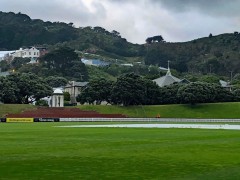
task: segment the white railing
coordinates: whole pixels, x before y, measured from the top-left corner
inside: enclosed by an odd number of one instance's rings
[[[60,118],[60,122],[240,122],[240,119],[196,119],[174,118]]]

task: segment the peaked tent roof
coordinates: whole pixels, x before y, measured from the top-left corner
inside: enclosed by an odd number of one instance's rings
[[[161,87],[169,85],[174,83],[179,82],[182,80],[171,75],[170,69],[168,66],[168,70],[165,76],[152,80],[158,84],[156,85],[159,85]]]

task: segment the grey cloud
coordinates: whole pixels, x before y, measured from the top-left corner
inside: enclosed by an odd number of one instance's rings
[[[45,21],[62,21],[68,23],[73,22],[76,27],[93,26],[100,26],[110,31],[114,29],[120,32],[122,36],[131,42],[144,43],[146,37],[161,34],[166,41],[184,41],[209,35],[209,33],[217,34],[236,31],[240,28],[240,12],[238,9],[240,6],[240,0],[156,0],[74,0],[69,0],[71,1],[61,0],[0,0],[1,11],[8,12],[8,11],[19,12],[27,14],[34,19],[41,19]]]
[[[82,26],[89,25],[93,18],[97,21],[101,19],[105,18],[106,14],[105,10],[101,3],[93,2],[92,5],[93,11],[88,8],[83,2],[83,0],[63,1],[65,0],[50,0],[52,1],[42,0],[40,4],[38,0],[28,0],[28,2],[21,0],[17,1],[13,0],[0,0],[1,2],[1,9],[5,11],[6,12],[8,11],[19,12],[27,14],[32,18],[35,19],[40,19],[54,21],[72,22],[77,25]]]
[[[240,8],[240,1],[238,0],[138,0],[136,3],[136,0],[108,0],[109,2],[122,3],[131,2],[137,4],[140,2],[144,2],[146,4],[150,5],[151,3],[158,6],[162,6],[170,11],[178,12],[179,13],[191,10],[196,10],[200,12],[209,14],[210,15],[218,15],[222,16],[229,15],[235,16],[233,15],[240,15],[239,6]]]
[[[200,12],[201,13],[207,13],[205,14],[216,16],[214,15],[223,16],[230,15],[232,16],[239,15],[240,13],[239,9],[240,5],[240,1],[238,0],[228,0],[230,1],[222,0],[152,0],[153,2],[158,3],[164,7],[170,10],[177,12],[182,12],[192,10],[196,10]]]

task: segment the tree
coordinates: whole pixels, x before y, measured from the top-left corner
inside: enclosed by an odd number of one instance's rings
[[[71,66],[73,61],[75,61],[79,59],[77,54],[73,51],[75,50],[66,47],[62,47],[58,49],[48,53],[41,58],[40,59],[40,63],[44,65],[43,66],[47,67],[48,69],[52,71],[53,70],[57,72],[58,73],[66,73],[66,72]]]
[[[146,43],[150,44],[154,42],[160,42],[158,43],[163,42],[164,42],[164,40],[162,36],[160,35],[156,35],[158,36],[149,37],[146,39]]]
[[[119,32],[118,32],[115,30],[114,30],[110,33],[114,36],[117,37],[121,37]]]
[[[142,104],[147,105],[155,105],[159,104],[161,96],[160,91],[160,87],[154,82],[148,79],[143,79],[143,83],[142,86],[145,87],[145,95],[144,100]]]
[[[177,84],[172,84],[168,86],[165,86],[161,88],[160,87],[159,103],[160,104],[175,104],[179,103],[179,97],[177,95],[178,91],[180,87],[184,86],[184,85],[180,83],[175,83]]]
[[[215,98],[215,94],[216,95],[213,87],[212,84],[200,82],[194,82],[185,85],[179,88],[177,95],[180,101],[180,103],[188,103],[192,105],[196,104],[197,103],[205,103],[214,102]]]
[[[68,92],[64,92],[64,101],[70,101],[70,93]]]
[[[212,74],[208,75],[204,75],[199,78],[199,81],[209,83],[214,83],[219,84],[219,80],[220,80],[219,76],[216,76],[215,74]]]
[[[89,78],[87,69],[84,63],[83,63],[79,60],[75,61],[73,61],[71,66],[68,70],[65,75],[68,77],[70,77],[75,80],[78,81],[88,81]]]
[[[162,36],[160,35],[156,35],[158,36],[153,36],[152,39],[154,42],[163,42],[164,40]]]
[[[6,78],[4,77],[0,77],[0,90],[1,88],[0,95],[0,102],[11,104],[12,103],[16,103],[18,98],[17,95],[19,92],[19,90],[16,83],[13,83]]]
[[[128,74],[127,74],[120,76],[117,80],[115,84],[114,82],[113,88],[111,94],[111,100],[113,104],[121,104],[125,106],[134,105],[144,104],[146,95],[146,90],[144,86],[143,87],[144,82],[142,78],[139,76],[132,73]]]
[[[149,37],[145,40],[147,44],[151,44],[152,42],[152,37]]]
[[[15,57],[11,62],[11,67],[14,69],[18,69],[24,65],[30,62],[32,60],[29,58]]]
[[[56,87],[54,88],[64,86],[66,85],[68,81],[67,79],[63,77],[54,76],[50,76],[45,79],[45,80],[50,87]]]
[[[4,71],[8,71],[10,68],[10,64],[5,60],[1,61],[0,62],[0,70],[4,72]]]
[[[75,50],[66,47],[62,47],[47,54],[41,58],[40,57],[40,62],[47,70],[46,74],[48,74],[66,77],[70,77],[76,79],[74,80],[79,80],[83,81],[84,80],[88,80],[88,75],[87,70],[85,66],[85,64],[83,64],[78,56],[74,51]]]
[[[17,73],[10,75],[5,78],[12,84],[16,86],[14,88],[15,92],[15,96],[17,97],[16,101],[14,98],[14,103],[26,104],[31,103],[34,101],[36,101],[44,97],[48,96],[52,94],[52,88],[49,86],[47,84],[44,79],[41,78],[36,75],[28,73],[24,73],[20,74]]]
[[[89,82],[89,83],[86,89],[77,97],[77,101],[80,102],[81,102],[81,104],[85,103],[89,103],[92,104],[95,100],[96,104],[101,104],[101,102],[105,101],[109,103],[110,102],[111,88],[113,83],[112,81],[101,78],[99,79],[95,79]]]

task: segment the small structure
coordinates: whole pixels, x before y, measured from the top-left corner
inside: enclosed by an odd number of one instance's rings
[[[54,90],[54,92],[52,96],[51,103],[51,107],[64,107],[64,95],[62,90],[61,89],[58,89]]]

